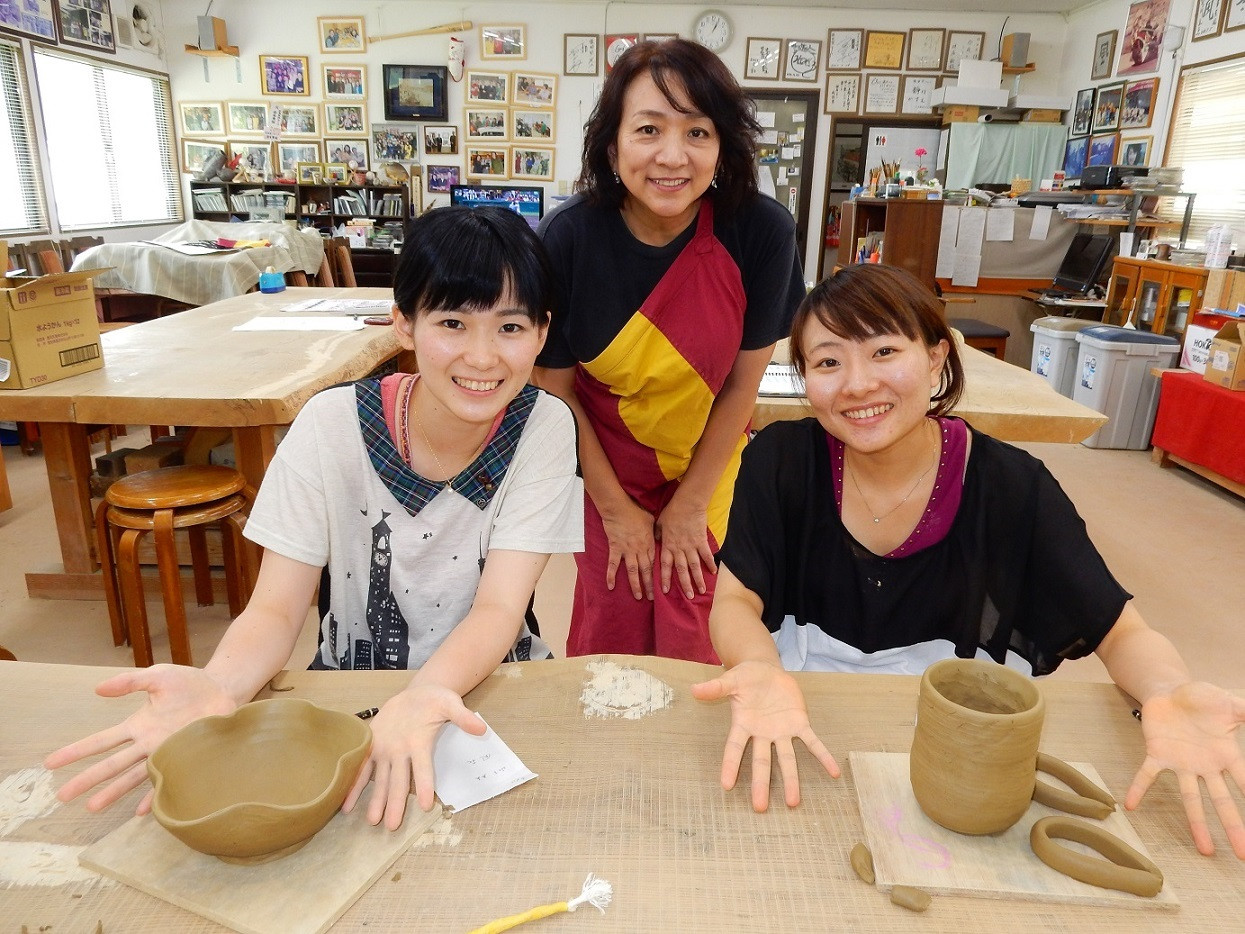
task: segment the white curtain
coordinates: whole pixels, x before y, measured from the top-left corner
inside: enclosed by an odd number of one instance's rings
[[[985,184],[1008,184],[1017,177],[1031,180],[1032,188],[1037,189],[1042,179],[1049,179],[1063,164],[1067,127],[1061,124],[1019,122],[1006,124],[957,123],[951,124],[948,147],[946,189],[960,189]]]

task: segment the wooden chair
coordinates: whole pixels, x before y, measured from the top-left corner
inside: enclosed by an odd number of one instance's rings
[[[144,534],[153,532],[172,660],[175,664],[192,665],[174,530],[188,530],[196,595],[200,607],[214,604],[205,532],[209,524],[221,527],[226,589],[231,618],[242,611],[254,585],[255,575],[240,524],[254,497],[241,474],[225,466],[174,466],[129,475],[111,484],[96,513],[96,532],[114,645],[129,639],[137,667],[149,667],[153,662],[138,548]]]
[[[326,242],[325,249],[319,269],[315,277],[315,283],[316,287],[332,288],[335,284],[333,270],[330,253],[330,244]]]
[[[967,318],[949,318],[948,323],[963,335],[965,344],[993,355],[1000,360],[1004,359],[1007,339],[1010,335],[1010,331],[1003,327],[992,325],[977,319]]]
[[[330,248],[332,249],[335,263],[337,281],[340,286],[355,288],[357,284],[353,268],[353,263],[350,245],[345,238],[333,238],[330,242]]]

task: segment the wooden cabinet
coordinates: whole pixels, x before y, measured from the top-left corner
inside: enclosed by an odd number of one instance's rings
[[[879,245],[879,262],[904,268],[912,273],[933,291],[935,287],[935,276],[943,206],[941,200],[859,198],[842,204],[839,248],[836,260],[840,266],[860,261],[858,254],[862,244]]]
[[[193,218],[224,222],[237,217],[245,219],[253,208],[273,205],[283,207],[286,218],[296,218],[300,224],[328,231],[353,217],[371,217],[379,224],[394,220],[404,225],[410,214],[409,190],[404,186],[345,185],[220,182],[190,181]]]
[[[1207,278],[1207,269],[1156,260],[1145,260],[1128,257],[1117,257],[1113,264],[1103,321],[1109,324],[1122,325],[1130,321],[1138,329],[1181,338],[1193,312],[1201,309]]]

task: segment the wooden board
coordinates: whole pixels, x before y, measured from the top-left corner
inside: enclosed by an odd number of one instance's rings
[[[439,805],[425,814],[412,804],[401,828],[393,832],[367,824],[362,806],[349,815],[339,812],[306,846],[288,857],[256,865],[233,865],[190,849],[161,827],[151,815],[134,818],[80,854],[81,865],[245,934],[320,934],[330,927],[442,813]]]
[[[954,894],[987,898],[1074,903],[1106,907],[1177,909],[1179,902],[1169,883],[1152,899],[1081,883],[1045,865],[1033,853],[1029,844],[1029,830],[1039,818],[1060,813],[1037,803],[1007,832],[990,836],[967,836],[950,831],[934,823],[922,812],[911,790],[908,753],[850,752],[850,759],[866,841],[872,852],[878,888],[888,891],[897,884],[919,887],[932,894]],[[1149,858],[1148,852],[1120,807],[1100,825]],[[1071,763],[1100,787],[1107,787],[1091,764]],[[1078,845],[1060,841],[1063,845],[1089,852]]]

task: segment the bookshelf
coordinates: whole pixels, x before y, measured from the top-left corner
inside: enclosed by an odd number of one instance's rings
[[[943,205],[942,201],[904,198],[896,199],[859,198],[842,203],[837,264],[841,266],[856,262],[856,250],[863,244],[870,252],[877,246],[882,263],[902,267],[911,272],[933,291]]]
[[[406,222],[410,212],[410,194],[405,186],[283,184],[279,183],[190,181],[191,204],[194,218],[216,221],[243,219],[255,208],[276,207],[284,209],[285,216],[327,232],[353,217],[369,217],[379,222],[390,221]]]

